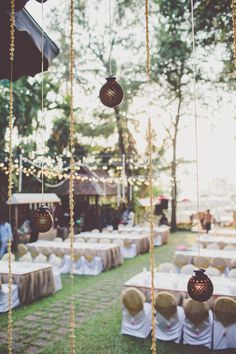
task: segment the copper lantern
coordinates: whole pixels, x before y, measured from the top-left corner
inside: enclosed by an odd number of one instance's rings
[[[99,96],[101,101],[104,105],[108,107],[113,108],[117,106],[122,102],[124,95],[123,90],[119,83],[116,81],[116,77],[112,76],[110,76],[106,78],[107,82],[104,84],[100,90]]]
[[[195,271],[194,270],[195,274],[189,279],[187,287],[189,296],[194,300],[199,302],[203,302],[208,300],[212,295],[214,290],[213,285],[211,281],[205,273],[205,269],[199,269]]]
[[[33,213],[32,224],[32,229],[41,233],[44,233],[50,230],[53,224],[53,220],[52,216],[48,207],[44,205],[42,205]]]

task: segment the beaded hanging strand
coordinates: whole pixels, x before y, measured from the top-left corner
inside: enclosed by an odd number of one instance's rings
[[[74,96],[73,98],[74,90],[74,0],[71,0],[70,5],[70,168],[69,191],[69,198],[70,220],[70,249],[71,263],[70,272],[71,288],[72,298],[70,306],[70,354],[75,354],[75,310],[73,298],[74,288],[74,277],[73,273],[74,255],[74,155],[73,157],[74,149],[74,134],[75,130],[74,113]]]
[[[232,9],[233,13],[232,14],[233,26],[233,30],[234,46],[234,63],[236,68],[236,0],[232,0]]]
[[[12,176],[13,168],[12,135],[13,129],[13,111],[14,107],[13,96],[13,68],[15,47],[14,45],[15,27],[14,29],[15,23],[15,0],[11,0],[10,28],[10,49],[9,53],[10,57],[10,94],[9,117],[9,130],[10,134],[9,139],[9,164],[8,187],[9,212],[9,224],[11,225],[12,200],[12,196],[13,180]],[[13,347],[12,330],[12,326],[13,322],[12,317],[12,274],[11,261],[12,263],[11,254],[11,240],[9,237],[8,244],[8,289],[9,287],[8,296],[8,309],[9,307],[8,316],[8,354],[12,354]]]
[[[155,300],[154,281],[155,273],[154,275],[155,268],[155,264],[154,241],[154,230],[153,207],[154,206],[153,199],[153,165],[152,161],[153,145],[153,140],[152,127],[150,115],[149,111],[148,128],[147,134],[148,150],[148,170],[149,192],[150,203],[149,212],[150,234],[150,262],[151,284],[151,295],[152,317],[152,347],[151,345],[152,354],[156,354],[156,340],[155,311]],[[149,0],[145,0],[145,14],[146,36],[146,70],[147,80],[150,86],[150,53],[149,30]]]

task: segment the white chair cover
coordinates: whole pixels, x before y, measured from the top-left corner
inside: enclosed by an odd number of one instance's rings
[[[5,253],[1,259],[3,261],[8,261],[8,253]],[[11,260],[12,262],[15,261],[15,256],[12,252],[11,254]]]
[[[8,288],[8,284],[1,284],[0,293],[0,313],[9,311],[8,300],[9,289]],[[18,289],[17,285],[13,284],[12,285],[12,308],[14,308],[20,305],[20,302],[18,294]]]
[[[183,344],[196,345],[201,345],[206,347],[211,348],[212,342],[212,331],[213,319],[213,315],[211,310],[209,310],[209,315],[208,317],[201,325],[197,326],[191,322],[190,322],[188,318],[185,318],[183,330]]]
[[[137,254],[137,248],[135,244],[131,244],[129,247],[125,247],[125,245],[122,250],[123,250],[123,258],[130,259],[130,258],[134,258]]]
[[[40,254],[34,259],[34,263],[47,263],[47,257],[45,255],[41,254]]]
[[[214,320],[213,333],[213,349],[219,349],[236,348],[236,323],[230,325],[226,327],[224,327],[222,323],[220,321]]]
[[[144,303],[144,307],[143,310],[133,317],[129,314],[128,310],[124,307],[123,308],[122,313],[121,334],[124,334],[140,338],[147,338],[150,333],[151,330],[152,316],[151,304],[147,303]]]
[[[91,261],[89,261],[85,258],[84,266],[84,270],[83,274],[86,275],[96,275],[100,274],[103,270],[103,266],[102,259],[103,258],[95,256]]]
[[[162,239],[161,235],[157,235],[155,236],[154,237],[154,246],[161,246],[162,244]]]
[[[84,273],[85,258],[86,257],[82,256],[75,262],[74,261],[74,266],[73,273],[79,275],[83,275]]]
[[[54,240],[54,242],[63,242],[63,239],[60,237],[56,237]]]
[[[88,238],[87,243],[97,243],[98,241],[98,239],[96,238]]]
[[[85,243],[86,241],[84,238],[80,237],[76,239],[76,242],[81,243]]]
[[[55,292],[60,291],[58,290],[62,289],[61,273],[59,269],[53,268],[52,268],[54,280],[54,284]]]
[[[69,273],[70,271],[71,264],[71,260],[70,255],[65,255],[62,260],[62,264],[60,268],[60,272],[64,274]]]
[[[182,335],[183,326],[185,317],[183,308],[179,306],[177,306],[177,313],[172,317],[168,320],[162,315],[158,312],[156,314],[156,338],[160,340],[167,341],[173,341],[177,343],[180,343]]]
[[[182,267],[181,266],[180,273],[183,274],[189,274],[189,275],[193,274],[194,270],[198,269],[192,264],[187,264],[185,265]]]
[[[19,258],[19,262],[33,262],[33,258],[30,252],[27,252],[27,253],[23,255],[23,256]]]
[[[56,256],[55,254],[51,254],[48,260],[48,261],[52,266],[53,270],[54,269],[60,270],[58,269],[60,268],[62,264],[62,260],[61,258]]]

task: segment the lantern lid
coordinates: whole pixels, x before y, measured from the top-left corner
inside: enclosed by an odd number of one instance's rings
[[[110,81],[115,81],[116,79],[116,77],[112,75],[110,75],[105,79],[109,82]]]
[[[195,276],[199,276],[204,275],[205,271],[205,269],[201,268],[197,270],[194,270]]]

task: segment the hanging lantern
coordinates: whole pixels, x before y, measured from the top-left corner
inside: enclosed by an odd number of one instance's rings
[[[50,230],[53,224],[53,220],[52,216],[48,207],[44,205],[42,205],[34,212],[32,220],[32,228],[36,231],[41,232],[39,233],[44,233]]]
[[[116,77],[112,76],[110,76],[106,78],[107,82],[104,84],[100,90],[99,96],[102,103],[106,106],[112,108],[117,106],[122,102],[124,95],[123,90],[119,83],[116,81]]]
[[[189,279],[187,287],[189,296],[194,300],[199,302],[203,302],[208,300],[212,295],[214,290],[213,285],[211,281],[206,274],[204,274],[205,270],[204,269],[200,269],[193,272],[197,273],[194,275]]]

